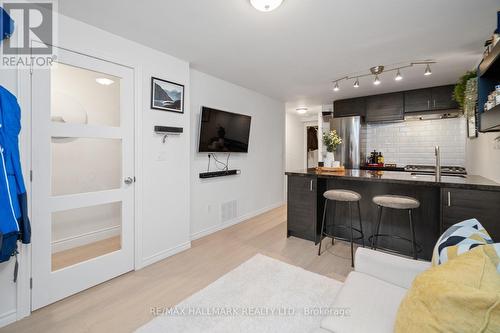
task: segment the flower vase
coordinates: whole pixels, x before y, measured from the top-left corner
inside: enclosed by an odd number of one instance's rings
[[[334,163],[335,159],[334,154],[334,152],[327,152],[326,155],[324,162],[324,166],[327,167],[332,167]]]

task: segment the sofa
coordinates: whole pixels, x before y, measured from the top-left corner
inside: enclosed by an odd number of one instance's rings
[[[397,313],[400,303],[417,275],[431,267],[431,262],[418,261],[364,248],[358,248],[355,255],[355,269],[348,276],[333,304],[332,308],[341,310],[345,309],[345,315],[330,315],[323,318],[320,327],[313,333],[363,333],[367,332],[374,333],[386,333],[393,332]],[[337,313],[344,313],[343,310]]]

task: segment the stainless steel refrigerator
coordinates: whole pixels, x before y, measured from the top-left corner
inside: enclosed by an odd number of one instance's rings
[[[342,139],[343,143],[337,147],[335,154],[335,160],[341,161],[339,163],[349,169],[359,169],[361,156],[360,153],[360,141],[361,119],[359,116],[354,117],[350,117],[330,118],[330,128],[331,130],[335,129]]]

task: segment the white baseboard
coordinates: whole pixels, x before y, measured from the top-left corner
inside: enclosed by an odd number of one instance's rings
[[[120,231],[121,225],[109,227],[97,230],[83,234],[73,236],[58,240],[53,241],[51,245],[52,247],[52,253],[56,253],[62,251],[89,244],[102,240],[114,237],[120,235]]]
[[[230,221],[219,224],[197,232],[191,234],[191,240],[195,240],[211,234],[229,227],[240,223],[259,215],[276,208],[280,207],[286,203],[283,202],[279,202],[260,209],[240,216]]]
[[[142,262],[141,266],[135,269],[140,269],[157,262],[167,258],[171,256],[191,248],[191,241],[184,243],[169,249],[165,250],[153,255],[143,259]]]
[[[17,319],[17,315],[16,310],[13,310],[0,314],[0,328],[10,324],[16,321]]]

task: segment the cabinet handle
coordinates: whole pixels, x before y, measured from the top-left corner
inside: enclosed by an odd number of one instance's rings
[[[448,207],[451,207],[451,192],[448,191],[447,194],[448,192]]]
[[[433,105],[435,109],[436,106],[436,100],[433,100]]]
[[[428,102],[428,109],[430,109],[430,100],[426,101]]]
[[[313,189],[313,180],[310,180],[310,190],[312,193]]]

